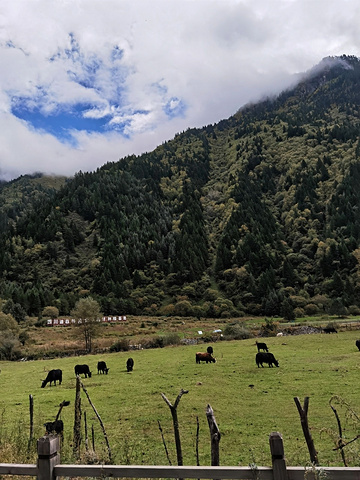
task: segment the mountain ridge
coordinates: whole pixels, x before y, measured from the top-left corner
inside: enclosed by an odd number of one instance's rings
[[[28,314],[39,315],[45,305],[56,304],[65,315],[80,296],[90,294],[98,299],[105,314],[120,313],[176,315],[237,316],[248,314],[297,316],[311,312],[356,310],[360,304],[359,273],[360,222],[356,216],[360,203],[357,186],[360,179],[360,62],[356,57],[342,56],[325,59],[293,88],[283,92],[277,97],[243,107],[235,115],[216,124],[180,133],[151,152],[109,163],[90,173],[79,172],[38,209],[16,219],[15,230],[1,236],[0,277],[2,297],[21,304]],[[38,300],[29,302],[30,292]]]

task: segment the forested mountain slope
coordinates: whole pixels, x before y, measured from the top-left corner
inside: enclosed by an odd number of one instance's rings
[[[39,315],[45,305],[57,305],[62,314],[68,314],[78,297],[89,294],[100,301],[104,314],[163,314],[221,316],[251,314],[292,316],[329,309],[339,312],[345,307],[354,312],[360,304],[359,258],[360,254],[360,63],[356,57],[326,58],[295,87],[277,97],[243,108],[230,118],[201,129],[189,129],[147,154],[128,157],[106,165],[92,173],[79,173],[58,192],[12,219],[10,228],[2,228],[0,255],[1,297],[21,305],[29,315]]]
[[[0,232],[3,233],[8,228],[15,224],[19,217],[25,215],[39,204],[45,202],[50,198],[66,183],[66,177],[52,177],[43,175],[39,173],[32,175],[24,175],[10,182],[0,182]]]

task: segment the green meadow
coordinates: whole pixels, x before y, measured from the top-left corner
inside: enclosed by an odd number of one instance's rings
[[[360,334],[354,330],[329,335],[323,334],[300,335],[266,338],[266,343],[279,362],[279,368],[257,368],[255,362],[256,348],[254,339],[235,341],[220,341],[213,344],[216,364],[195,364],[195,351],[205,351],[207,345],[182,346],[85,356],[23,362],[1,362],[0,384],[0,462],[20,461],[10,456],[23,455],[21,461],[26,461],[35,454],[35,444],[29,454],[26,448],[29,436],[29,394],[34,398],[34,439],[44,434],[43,422],[54,420],[60,403],[65,400],[72,402],[62,410],[61,417],[64,423],[64,439],[62,447],[62,462],[73,463],[71,444],[73,432],[75,388],[76,382],[74,371],[75,364],[88,364],[93,373],[92,378],[81,379],[104,424],[111,448],[114,464],[168,464],[159,428],[160,423],[172,464],[177,464],[170,409],[161,396],[163,392],[172,404],[182,388],[189,391],[181,397],[178,412],[184,461],[185,465],[196,464],[196,430],[199,422],[199,456],[201,465],[210,465],[210,437],[206,414],[206,405],[211,404],[221,434],[220,449],[220,464],[225,465],[270,465],[271,461],[268,440],[271,431],[279,431],[283,435],[286,459],[289,465],[308,465],[309,457],[294,398],[299,397],[302,404],[306,395],[310,398],[308,419],[321,465],[342,465],[340,454],[333,450],[337,432],[337,422],[329,404],[330,398],[337,396],[333,403],[337,410],[343,427],[345,440],[350,440],[357,435],[360,421],[349,413],[360,414],[359,382],[360,374],[360,354],[354,343]],[[87,426],[90,445],[93,426],[96,452],[85,453],[85,437],[82,442],[83,460],[91,462],[106,461],[106,447],[99,423],[83,391],[81,397],[82,413],[86,412]],[[63,371],[63,385],[40,387],[48,371],[60,367]],[[359,466],[359,449],[357,441],[346,447],[345,451],[350,465]],[[96,368],[98,360],[105,360],[110,370],[108,375],[98,375]],[[126,372],[126,360],[130,355],[136,364],[132,373]],[[7,446],[14,442],[12,449]]]

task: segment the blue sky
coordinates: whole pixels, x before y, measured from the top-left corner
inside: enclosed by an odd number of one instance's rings
[[[360,55],[360,4],[355,0],[204,0],[3,0],[0,27],[0,59],[3,67],[0,81],[0,178],[8,179],[37,171],[53,174],[72,175],[78,171],[91,171],[109,161],[148,151],[189,127],[198,127],[217,122],[233,114],[244,104],[281,91],[293,82],[296,74],[306,71],[326,56],[343,54]]]

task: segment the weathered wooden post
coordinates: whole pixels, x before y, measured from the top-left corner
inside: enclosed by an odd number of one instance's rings
[[[162,397],[169,407],[172,415],[174,432],[176,449],[177,455],[178,466],[183,466],[183,461],[181,444],[178,419],[177,412],[177,408],[179,404],[181,398],[183,394],[187,394],[189,391],[182,389],[181,390],[173,406],[163,393],[161,395]]]
[[[30,393],[29,398],[29,404],[30,422],[30,429],[28,445],[28,451],[30,451],[33,440],[33,426],[34,428],[33,419],[34,405],[33,401],[33,397]]]
[[[211,466],[220,466],[219,453],[219,444],[221,436],[220,432],[215,419],[214,414],[212,407],[208,403],[206,411],[207,418],[210,430],[211,446]]]
[[[273,477],[274,480],[287,480],[287,476],[286,465],[285,461],[284,454],[283,440],[281,434],[278,432],[272,432],[269,437],[270,448],[271,452],[272,459]]]
[[[77,459],[80,457],[81,432],[81,399],[80,394],[81,390],[81,381],[79,376],[77,374],[76,379],[76,386],[75,405],[75,409],[74,426],[73,430],[74,434],[73,439],[73,452]]]
[[[55,480],[54,467],[60,463],[60,455],[59,451],[60,447],[59,437],[55,435],[47,435],[40,438],[37,443],[38,460],[37,463],[38,469],[37,480]]]
[[[33,396],[31,395],[29,395],[29,404],[30,422],[30,429],[29,442],[30,444],[33,438],[33,417],[34,407]]]

